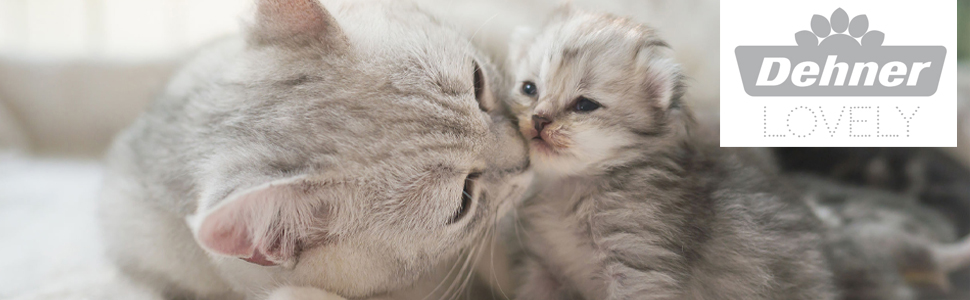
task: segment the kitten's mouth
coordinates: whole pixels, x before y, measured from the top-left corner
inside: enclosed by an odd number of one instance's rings
[[[535,151],[547,155],[554,155],[559,154],[559,151],[552,145],[548,142],[537,136],[532,139],[530,144]]]
[[[563,151],[569,147],[567,140],[563,133],[557,130],[550,130],[550,129],[538,131],[532,128],[528,128],[528,130],[522,132],[527,136],[532,136],[529,141],[530,149],[533,154],[538,154],[550,156],[565,155]]]

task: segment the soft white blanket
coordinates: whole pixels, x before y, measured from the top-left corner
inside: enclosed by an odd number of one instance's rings
[[[98,162],[92,160],[40,159],[14,154],[0,154],[0,242],[0,299],[154,299],[147,292],[121,278],[118,272],[110,266],[102,253],[96,220],[96,195],[101,181],[102,169]]]

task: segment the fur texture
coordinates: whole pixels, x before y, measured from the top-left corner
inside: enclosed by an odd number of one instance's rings
[[[970,170],[958,161],[939,149],[927,148],[778,148],[772,150],[783,171],[797,173],[809,173],[847,184],[884,190],[918,199],[919,203],[934,209],[943,214],[951,222],[957,226],[957,235],[970,235],[970,219],[965,217],[970,214]]]
[[[677,66],[668,57],[666,44],[647,27],[624,18],[563,8],[538,32],[523,29],[509,53],[517,84],[510,98],[523,135],[530,140],[530,156],[537,175],[535,193],[521,207],[525,246],[523,281],[518,290],[517,299],[832,299],[835,295],[821,245],[820,223],[802,201],[786,191],[784,184],[765,175],[769,168],[741,164],[743,154],[716,147],[692,136],[693,119],[681,100],[681,78]]]
[[[955,228],[943,215],[929,208],[919,205],[916,199],[871,189],[847,187],[812,176],[798,175],[791,178],[802,192],[806,200],[828,229],[826,242],[838,286],[844,292],[843,299],[864,300],[920,299],[921,294],[928,299],[936,299],[950,291],[949,272],[970,263],[961,253],[945,253],[948,248],[958,249],[967,245],[953,246],[945,245],[956,241]]]
[[[395,1],[356,1],[323,5],[314,0],[259,0],[255,21],[243,36],[211,44],[173,78],[164,94],[128,129],[118,137],[110,152],[100,211],[109,255],[128,276],[152,286],[169,299],[253,299],[315,294],[284,286],[302,286],[354,298],[384,297],[401,299],[452,296],[467,285],[471,257],[497,218],[512,206],[531,181],[525,145],[494,94],[507,89],[487,60],[462,35],[415,6]]]
[[[964,299],[970,294],[970,238],[964,238],[961,243],[953,243],[953,236],[967,236],[970,231],[967,214],[970,209],[970,172],[956,160],[937,149],[923,148],[781,148],[773,149],[783,170],[796,174],[794,179],[806,188],[806,195],[814,207],[832,218],[825,224],[838,226],[830,230],[833,249],[845,248],[843,252],[851,263],[843,263],[844,269],[836,268],[837,276],[850,280],[839,284],[847,287],[847,297],[858,299],[872,298],[876,299],[889,298],[876,291],[898,290],[897,299]],[[806,180],[805,172],[854,187],[844,187],[817,179]],[[861,246],[874,251],[869,266],[861,257]],[[883,270],[885,274],[871,273],[861,274],[866,268]],[[930,235],[928,229],[939,233]],[[897,241],[892,243],[879,240]]]

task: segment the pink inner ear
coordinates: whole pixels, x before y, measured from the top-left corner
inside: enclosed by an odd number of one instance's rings
[[[265,29],[269,29],[273,34],[282,35],[309,32],[322,32],[328,25],[329,17],[321,5],[315,0],[260,0],[258,8],[258,21]]]
[[[204,246],[217,253],[229,256],[244,257],[252,257],[255,249],[246,220],[232,213],[233,205],[230,204],[207,216],[204,220],[199,230],[199,240]]]
[[[300,244],[312,234],[310,229],[313,224],[318,225],[323,218],[313,214],[315,205],[314,191],[305,189],[303,180],[281,184],[273,184],[256,189],[238,197],[229,200],[214,211],[205,216],[198,230],[198,239],[200,244],[210,251],[223,255],[237,257],[258,265],[272,265],[286,261],[296,255]]]

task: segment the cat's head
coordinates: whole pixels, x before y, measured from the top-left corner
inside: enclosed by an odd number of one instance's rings
[[[516,31],[510,50],[509,62],[515,81],[511,88],[510,106],[518,119],[521,133],[529,140],[532,163],[538,173],[566,175],[600,171],[612,164],[621,164],[633,156],[643,155],[644,150],[670,140],[669,136],[677,134],[676,127],[683,125],[689,116],[680,101],[682,90],[679,67],[669,56],[667,46],[650,28],[627,19],[604,14],[587,13],[564,6],[557,11],[552,19],[538,32],[523,27]]]
[[[196,143],[209,151],[197,167],[199,206],[188,221],[199,244],[217,259],[226,274],[238,282],[266,282],[317,287],[349,297],[365,297],[409,286],[440,263],[479,243],[484,234],[524,191],[531,180],[526,146],[496,95],[506,89],[488,60],[458,33],[412,5],[391,1],[352,2],[323,6],[315,0],[259,0],[256,19],[243,40],[208,55],[219,64],[202,59],[172,83],[184,96],[203,99],[189,102],[184,123],[198,139]],[[245,286],[256,290],[266,286]]]

